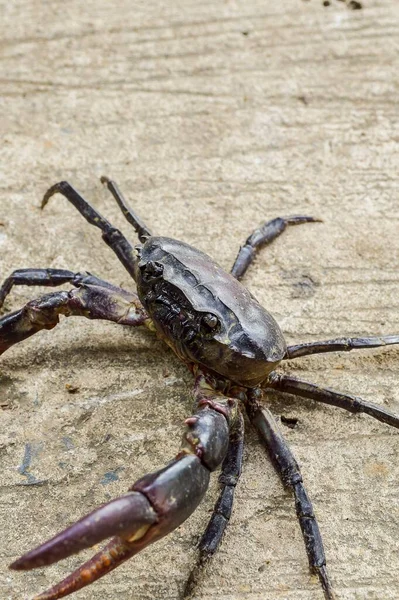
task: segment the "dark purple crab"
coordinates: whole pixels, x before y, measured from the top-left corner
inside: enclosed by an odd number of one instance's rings
[[[137,233],[141,244],[133,248],[125,237],[84,200],[68,183],[62,182],[51,187],[44,197],[42,207],[55,192],[64,195],[90,223],[101,229],[103,238],[137,283],[137,294],[123,290],[90,274],[56,269],[24,269],[15,271],[0,288],[0,308],[13,285],[42,285],[53,287],[70,282],[75,289],[48,294],[30,302],[21,309],[0,318],[0,353],[40,330],[53,328],[59,322],[59,315],[104,319],[128,326],[146,325],[167,343],[194,374],[194,413],[186,421],[187,428],[180,452],[167,466],[138,480],[126,494],[97,509],[47,542],[15,561],[10,568],[25,570],[52,564],[112,536],[111,540],[99,553],[54,587],[36,596],[34,600],[54,600],[66,596],[98,579],[147,546],[175,529],[195,510],[207,490],[211,471],[222,465],[220,477],[221,491],[206,530],[200,541],[198,559],[184,590],[183,598],[190,597],[201,569],[217,549],[231,514],[235,486],[240,476],[243,450],[243,407],[258,431],[284,484],[293,491],[297,516],[300,523],[311,570],[318,574],[326,600],[336,599],[327,571],[320,531],[296,461],[284,440],[271,413],[261,405],[262,395],[268,392],[286,392],[343,408],[353,413],[362,412],[399,429],[399,418],[388,411],[350,395],[342,394],[276,373],[275,369],[281,361],[315,353],[368,348],[399,343],[399,336],[338,339],[286,347],[282,332],[274,319],[238,281],[248,268],[258,248],[271,242],[289,226],[318,220],[307,216],[274,219],[254,231],[241,248],[229,275],[205,254],[184,243],[168,238],[154,236],[127,205],[115,183],[106,178],[102,178]]]

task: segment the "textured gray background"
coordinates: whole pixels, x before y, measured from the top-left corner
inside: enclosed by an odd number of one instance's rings
[[[398,293],[399,223],[398,0],[364,0],[362,11],[335,0],[326,8],[319,1],[285,0],[140,2],[1,0],[1,109],[0,272],[2,279],[17,267],[44,266],[88,270],[128,288],[133,283],[97,234],[61,197],[55,197],[43,214],[37,208],[48,185],[67,178],[110,219],[134,237],[98,178],[105,173],[115,178],[154,231],[182,239],[208,252],[229,269],[239,244],[262,219],[303,212],[321,217],[325,223],[292,229],[259,256],[244,282],[279,321],[290,343],[345,335],[395,333],[399,331]],[[174,455],[189,408],[190,376],[168,350],[146,332],[72,318],[10,350],[1,358],[0,511],[1,598],[21,600],[48,586],[81,562],[81,556],[30,574],[8,573],[5,564],[100,503],[123,492],[137,477],[162,465]],[[398,432],[370,419],[289,397],[269,400],[274,413],[299,418],[296,429],[283,429],[301,464],[324,537],[330,572],[340,600],[386,600],[399,598]],[[220,551],[197,592],[196,600],[322,600],[322,593],[309,569],[291,498],[282,488],[253,432],[248,430],[244,469],[231,524]],[[218,487],[214,476],[208,496],[194,516],[176,532],[75,597],[79,599],[178,599],[195,557],[195,543],[208,518]],[[309,380],[354,393],[399,412],[399,351],[391,349],[299,359],[283,369]],[[15,309],[42,291],[18,288],[6,302],[6,310]],[[68,394],[66,384],[80,387],[78,394]]]

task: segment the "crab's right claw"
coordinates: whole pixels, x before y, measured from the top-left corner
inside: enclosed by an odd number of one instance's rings
[[[138,552],[141,548],[128,543],[120,538],[113,538],[102,550],[60,582],[44,592],[34,596],[31,600],[58,600],[86,586],[107,574]]]
[[[12,564],[11,569],[24,570],[49,565],[91,546],[111,536],[116,536],[104,548],[65,579],[47,591],[37,596],[32,600],[57,600],[78,590],[103,576],[150,544],[171,532],[189,517],[201,501],[208,487],[211,472],[221,464],[226,454],[229,442],[229,431],[231,424],[237,416],[237,402],[207,388],[200,373],[194,392],[198,411],[186,421],[187,430],[183,438],[182,448],[177,457],[165,467],[136,481],[128,493],[100,507],[42,545],[26,554]]]
[[[56,600],[72,593],[100,578],[149,545],[175,529],[195,510],[208,487],[210,472],[197,455],[186,454],[179,457],[160,470],[145,476],[136,482],[130,492],[100,507],[42,545],[24,555],[10,566],[13,570],[26,570],[49,565],[91,546],[111,536],[116,535],[101,551],[62,581],[47,591],[37,596],[32,600]]]
[[[35,596],[34,600],[55,600],[63,597],[85,586],[106,574],[139,551],[149,542],[145,540],[147,532],[151,526],[156,525],[158,518],[153,508],[144,495],[138,492],[131,492],[116,499],[97,509],[40,546],[26,554],[10,565],[10,568],[17,570],[26,570],[49,565],[91,546],[113,535],[118,534],[106,547],[66,578],[47,591]]]
[[[151,525],[157,522],[157,516],[147,499],[141,494],[137,492],[130,492],[125,495],[114,500],[100,507],[40,546],[27,553],[10,565],[11,570],[27,570],[50,565],[90,547],[111,536],[116,534],[128,541],[133,541],[142,537]]]

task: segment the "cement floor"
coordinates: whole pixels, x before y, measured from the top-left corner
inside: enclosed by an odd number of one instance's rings
[[[152,2],[2,1],[1,101],[0,277],[19,267],[55,267],[89,271],[131,289],[134,285],[97,233],[59,196],[42,213],[38,208],[43,191],[59,180],[68,179],[109,218],[135,239],[98,177],[112,175],[154,231],[186,241],[206,251],[228,270],[240,245],[255,225],[274,216],[306,213],[322,218],[324,223],[293,228],[260,254],[243,282],[276,317],[290,343],[351,335],[399,333],[398,289],[399,236],[398,3],[394,0],[362,0],[362,10],[351,10],[346,2],[246,0]],[[20,600],[49,587],[81,562],[81,556],[29,573],[11,573],[5,567],[16,557],[103,502],[124,492],[138,477],[163,465],[177,452],[184,418],[189,415],[191,377],[170,352],[147,332],[73,318],[16,346],[0,358],[0,465],[1,599]],[[339,600],[398,600],[399,440],[397,431],[372,420],[288,396],[269,400],[273,413],[299,419],[295,429],[282,428],[298,459],[319,520],[331,574]],[[195,600],[322,600],[321,588],[310,573],[291,497],[284,491],[253,431],[247,426],[245,465],[231,523],[221,548],[197,590]],[[195,544],[207,521],[217,493],[216,475],[199,510],[178,530],[75,597],[81,600],[178,600],[195,559]],[[398,348],[305,358],[283,366],[285,371],[320,384],[356,394],[399,413]],[[44,290],[18,288],[6,300],[5,311],[14,310]]]

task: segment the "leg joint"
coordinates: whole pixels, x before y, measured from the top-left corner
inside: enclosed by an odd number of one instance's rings
[[[59,321],[58,315],[64,312],[69,302],[69,292],[58,292],[42,296],[39,300],[34,300],[28,303],[23,310],[30,324],[35,327],[49,329],[53,328]]]
[[[238,484],[239,475],[225,474],[222,472],[219,477],[218,480],[220,484],[225,486],[234,487]]]

